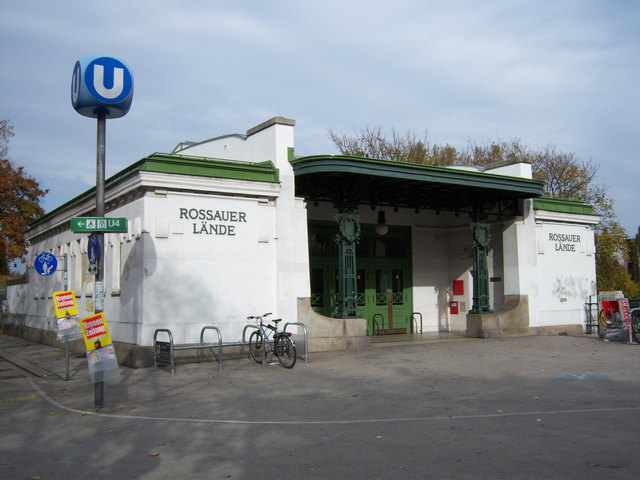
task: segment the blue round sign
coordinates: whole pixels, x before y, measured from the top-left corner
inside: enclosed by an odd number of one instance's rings
[[[88,252],[88,259],[90,264],[97,264],[100,258],[100,245],[98,241],[97,234],[93,233],[89,236],[87,254]]]
[[[133,77],[130,70],[124,62],[115,58],[103,56],[86,56],[76,62],[72,76],[71,95],[72,105],[77,112],[85,116],[96,117],[103,115],[109,118],[116,118],[124,116],[129,110],[133,95]]]
[[[56,257],[52,253],[44,252],[37,256],[34,262],[34,268],[40,275],[44,276],[48,276],[52,274],[56,271],[58,262]]]

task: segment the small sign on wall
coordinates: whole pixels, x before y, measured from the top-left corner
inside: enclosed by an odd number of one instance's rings
[[[453,314],[459,314],[459,302],[457,301],[451,301],[450,304],[450,313]]]
[[[453,295],[464,295],[464,280],[454,280],[453,283]]]

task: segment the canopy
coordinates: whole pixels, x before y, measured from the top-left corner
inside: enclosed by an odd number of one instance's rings
[[[511,213],[518,200],[538,197],[543,194],[543,182],[524,178],[499,175],[477,171],[446,167],[437,167],[342,155],[318,155],[294,158],[291,162],[295,176],[296,194],[310,201],[331,201],[339,208],[364,205],[474,213]]]

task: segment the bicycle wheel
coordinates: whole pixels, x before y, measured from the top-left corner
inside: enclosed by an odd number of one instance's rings
[[[602,310],[599,315],[599,320],[600,330],[598,331],[605,332],[606,334],[607,324],[606,319],[606,315],[604,310]]]
[[[257,363],[263,363],[263,338],[262,333],[256,330],[250,335],[249,342],[249,353],[251,358]]]
[[[296,349],[294,344],[292,340],[287,336],[283,335],[284,336],[280,336],[276,339],[274,349],[278,357],[280,364],[285,368],[291,368],[295,365],[296,359]]]

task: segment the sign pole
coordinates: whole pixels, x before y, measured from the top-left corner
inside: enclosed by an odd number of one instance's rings
[[[68,272],[67,268],[68,262],[67,263],[68,257],[66,253],[63,256],[63,290],[67,291],[68,287]],[[65,381],[69,381],[69,373],[70,369],[69,362],[69,342],[68,338],[65,342]]]
[[[105,172],[106,128],[106,117],[103,113],[97,116],[97,140],[96,173],[96,216],[101,217],[105,216]],[[97,232],[99,253],[97,261],[97,272],[95,280],[95,313],[102,313],[104,309],[104,292],[103,288],[104,274],[104,234],[101,232]],[[104,407],[104,381],[96,381],[94,385],[95,395],[95,409]],[[101,375],[101,372],[97,372],[96,375]]]
[[[133,94],[133,77],[128,67],[121,61],[115,58],[99,56],[86,56],[77,61],[74,67],[71,85],[71,100],[73,107],[79,114],[97,119],[96,194],[96,217],[104,217],[105,209],[105,155],[106,119],[123,117],[129,111]],[[95,284],[95,313],[103,314],[104,306],[104,229],[100,228],[97,232],[98,254]],[[101,408],[104,404],[104,388],[105,370],[99,367],[94,378],[95,390],[95,408]],[[97,352],[98,363],[102,363],[99,352]],[[99,350],[101,346],[99,341],[94,349]],[[72,231],[74,222],[72,218]]]

